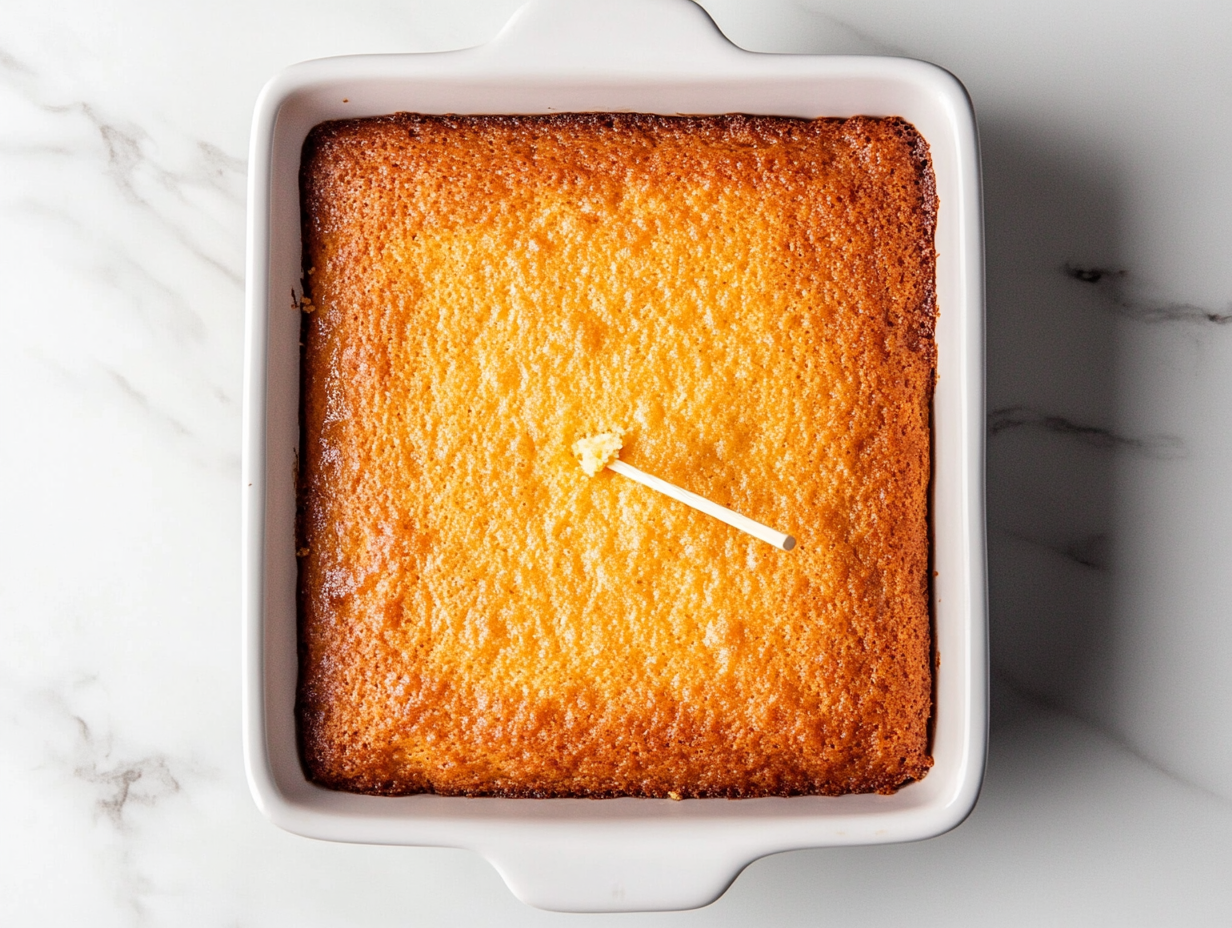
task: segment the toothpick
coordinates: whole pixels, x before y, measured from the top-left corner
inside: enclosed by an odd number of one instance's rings
[[[743,515],[632,466],[618,459],[618,454],[622,445],[620,429],[582,440],[574,444],[574,450],[579,456],[584,469],[591,476],[604,467],[722,521],[727,524],[785,551],[791,551],[797,543],[794,537],[780,532]]]

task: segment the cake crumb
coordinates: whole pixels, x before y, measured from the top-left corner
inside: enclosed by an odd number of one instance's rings
[[[674,791],[668,791],[668,798],[673,801],[682,801],[683,798],[680,792]]]
[[[581,467],[587,475],[594,476],[617,458],[623,445],[622,438],[624,431],[620,427],[578,440],[571,448],[578,457]]]
[[[304,557],[308,555],[311,550],[307,547],[303,547],[296,550],[297,557]]]

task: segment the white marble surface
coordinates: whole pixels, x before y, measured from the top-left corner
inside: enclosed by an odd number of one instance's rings
[[[238,472],[245,149],[252,104],[263,80],[294,60],[342,53],[444,49],[479,43],[497,31],[519,0],[214,3],[208,7],[135,0],[7,0],[0,23],[0,343],[3,556],[0,560],[0,923],[19,925],[536,925],[607,921],[663,925],[935,924],[940,925],[1227,925],[1232,901],[1232,585],[1232,55],[1232,6],[1219,2],[989,4],[972,0],[814,0],[809,4],[709,0],[704,4],[732,39],[753,50],[906,54],[946,65],[969,86],[981,121],[987,183],[990,443],[989,476],[995,721],[987,787],[973,818],[949,836],[910,846],[792,853],[754,863],[717,904],[693,913],[598,917],[546,915],[515,902],[487,863],[463,851],[336,846],[283,835],[259,816],[244,786],[239,739]]]

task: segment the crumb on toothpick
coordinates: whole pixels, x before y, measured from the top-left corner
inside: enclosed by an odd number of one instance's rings
[[[571,447],[578,457],[581,467],[587,475],[594,476],[617,458],[623,445],[622,438],[624,430],[620,428],[615,428],[609,431],[580,439]]]

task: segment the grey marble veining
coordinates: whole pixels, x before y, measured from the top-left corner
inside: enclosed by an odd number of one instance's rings
[[[1231,909],[1232,696],[1232,193],[1226,154],[1232,150],[1232,8],[1222,3],[993,5],[966,0],[705,1],[730,38],[751,50],[920,56],[952,69],[970,88],[981,125],[987,200],[990,565],[994,679],[993,735],[987,789],[971,820],[950,835],[917,845],[785,854],[753,864],[720,902],[700,912],[626,917],[637,924],[972,924],[1224,924]],[[0,812],[0,922],[26,925],[268,925],[539,924],[578,921],[521,907],[481,859],[458,851],[337,846],[289,837],[265,823],[247,795],[239,750],[238,478],[245,162],[250,107],[262,82],[287,63],[328,54],[466,47],[492,36],[518,0],[310,5],[223,2],[206,10],[134,0],[99,6],[76,0],[12,0],[0,21],[0,347],[3,555],[0,559]]]

